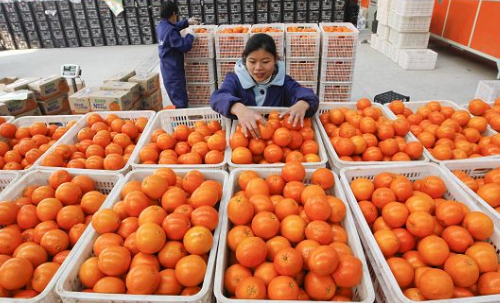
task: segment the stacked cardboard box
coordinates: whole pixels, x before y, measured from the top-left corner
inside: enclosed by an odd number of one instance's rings
[[[37,101],[43,115],[59,115],[70,114],[70,108],[68,98],[69,87],[66,78],[59,76],[50,76],[52,77],[43,78],[28,84],[28,88],[33,92]]]
[[[135,83],[139,85],[142,97],[142,101],[140,103],[140,108],[146,110],[153,110],[158,111],[162,109],[162,97],[160,88],[159,77],[159,73],[155,72],[146,73],[138,74],[128,79],[128,82]]]
[[[38,106],[34,93],[28,90],[28,84],[34,81],[38,80],[38,78],[32,78],[18,79],[14,77],[7,77],[0,80],[0,115],[5,116],[16,116],[14,117],[41,115],[40,109]]]
[[[103,84],[97,87],[87,87],[70,96],[69,99],[72,114],[82,114],[93,111],[117,111],[138,110],[143,109],[145,104],[152,109],[161,110],[161,99],[159,87],[159,74],[138,75],[132,70],[117,73],[104,80]]]
[[[99,89],[95,87],[87,87],[69,96],[69,101],[72,115],[73,114],[85,114],[91,111],[90,100],[91,95]]]

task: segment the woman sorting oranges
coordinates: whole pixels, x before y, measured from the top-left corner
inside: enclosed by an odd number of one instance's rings
[[[249,106],[289,107],[281,116],[289,115],[289,122],[295,126],[299,123],[303,125],[304,117],[311,117],[318,109],[319,100],[317,96],[311,89],[303,87],[297,82],[285,73],[285,66],[283,62],[278,60],[276,45],[272,37],[265,34],[256,34],[249,39],[243,52],[243,58],[236,63],[234,71],[227,74],[221,87],[212,94],[210,104],[213,109],[226,117],[239,120],[243,132],[247,137],[249,133],[256,138],[260,138],[258,123],[267,124],[264,118]]]

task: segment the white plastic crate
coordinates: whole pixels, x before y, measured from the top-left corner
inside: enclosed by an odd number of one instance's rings
[[[314,141],[318,142],[319,150],[318,155],[320,159],[320,162],[301,162],[305,168],[315,168],[325,167],[328,160],[326,152],[319,131],[318,126],[311,116],[314,133]],[[231,157],[230,157],[228,162],[230,171],[236,168],[255,169],[260,171],[261,168],[282,168],[286,163],[278,163],[256,164],[255,163],[249,164],[237,164],[233,163]],[[288,108],[286,107],[248,107],[256,112],[262,115],[266,115],[273,111],[280,113],[285,112]],[[233,120],[231,128],[230,136],[232,136],[236,131],[238,124],[239,126],[238,120]]]
[[[400,15],[394,12],[390,12],[389,15],[388,22],[389,26],[397,31],[402,32],[429,32],[432,16],[406,16]]]
[[[389,11],[390,10],[381,10],[377,11],[377,16],[376,18],[379,22],[378,26],[383,25],[388,25]]]
[[[454,170],[461,170],[474,179],[482,178],[490,171],[499,167],[500,167],[500,162],[498,159],[478,158],[459,162],[443,161],[441,165],[451,178],[480,206],[495,222],[495,226],[500,226],[500,214],[483,199],[466,185],[456,176],[453,173]]]
[[[320,23],[321,32],[322,36],[322,58],[345,58],[347,59],[356,57],[355,56],[358,39],[359,32],[355,26],[352,23],[346,22],[344,23]],[[347,28],[352,32],[326,32],[324,27],[329,27],[332,26],[338,26]]]
[[[0,177],[0,196],[1,198],[1,193],[11,184],[15,184],[13,183],[17,181],[17,179],[21,177],[21,173],[18,171],[10,171],[6,170],[1,172]]]
[[[241,58],[243,51],[250,36],[249,35],[251,25],[220,25],[215,33],[216,58]],[[245,28],[249,31],[245,33],[221,33],[221,29],[222,30],[229,28],[234,28],[237,27],[241,27]]]
[[[478,85],[475,96],[475,98],[480,99],[481,99],[486,102],[491,103],[495,102],[496,100],[500,98],[500,80],[481,80]]]
[[[340,179],[350,207],[356,219],[358,232],[371,262],[383,291],[385,298],[391,298],[386,302],[408,303],[415,302],[410,300],[403,294],[382,253],[366,221],[355,197],[350,188],[350,184],[354,179],[361,178],[366,178],[373,180],[376,175],[385,172],[389,172],[403,175],[412,181],[430,176],[437,176],[441,178],[445,184],[447,190],[443,199],[459,201],[463,203],[472,211],[482,211],[455,182],[448,175],[439,165],[429,163],[419,164],[395,166],[388,166],[382,165],[343,169],[340,174]],[[432,300],[433,303],[441,303],[490,302],[499,302],[500,295],[492,296],[478,296],[473,298],[438,300]],[[500,231],[495,227],[494,234],[486,241],[493,245],[497,252],[500,247]]]
[[[99,235],[90,225],[86,232],[87,235],[81,244],[79,251],[71,260],[67,267],[62,274],[56,286],[57,292],[64,303],[80,303],[97,302],[120,303],[130,302],[153,303],[167,302],[171,303],[176,302],[208,303],[212,302],[212,296],[214,269],[216,256],[217,244],[220,236],[221,222],[219,222],[218,226],[214,232],[213,239],[213,244],[208,258],[206,272],[203,285],[200,291],[196,294],[192,296],[178,296],[144,295],[108,294],[88,293],[82,291],[83,287],[78,277],[78,272],[81,265],[89,258],[93,256],[93,244]],[[113,205],[121,200],[120,195],[120,191],[127,182],[132,181],[141,181],[147,176],[152,175],[155,169],[143,169],[129,172],[117,186],[117,190],[108,199],[102,208],[105,209],[112,209]],[[228,173],[221,170],[207,170],[199,169],[206,179],[219,181],[223,186],[227,186]],[[183,176],[192,170],[180,170],[174,169],[177,175]],[[225,189],[221,201],[225,201],[226,191]]]
[[[419,160],[411,161],[394,161],[390,162],[376,161],[362,161],[358,162],[354,161],[347,161],[341,160],[332,145],[329,137],[321,123],[319,116],[324,113],[331,111],[329,110],[344,108],[356,110],[356,102],[347,102],[343,103],[324,103],[320,104],[317,114],[315,117],[316,123],[320,128],[321,136],[328,154],[330,167],[338,173],[341,169],[349,167],[355,167],[384,164],[385,165],[398,165],[411,163],[428,162],[430,158],[424,154],[423,154]],[[390,119],[394,118],[388,111],[388,109],[381,105],[373,102],[371,107],[378,108],[384,116]],[[404,137],[407,142],[418,142],[415,136],[409,133]]]
[[[389,26],[383,24],[379,24],[377,27],[377,34],[383,39],[387,40],[389,37],[389,33],[390,29]]]
[[[351,248],[353,255],[361,260],[363,267],[363,276],[361,282],[353,288],[354,302],[369,303],[373,302],[375,298],[373,287],[368,270],[368,266],[355,225],[354,219],[347,205],[347,201],[340,184],[338,176],[334,173],[335,183],[334,188],[327,191],[328,194],[333,195],[343,201],[346,205],[346,218],[341,222],[341,226],[346,230],[348,239],[347,245]],[[229,221],[226,211],[222,219],[222,227],[221,236],[219,240],[217,264],[215,271],[214,290],[215,297],[218,303],[255,302],[255,301],[231,299],[224,295],[224,277],[225,271],[228,266],[228,260],[230,252],[227,243],[227,235],[232,225]],[[226,199],[222,205],[225,208],[234,194],[240,190],[237,179],[245,170],[240,168],[232,171],[229,178]],[[263,179],[271,175],[281,173],[281,169],[276,169],[264,168],[256,171]],[[304,183],[309,184],[311,177],[315,169],[306,169],[306,174]],[[277,301],[281,303],[290,303],[295,301]],[[264,300],[268,303],[276,301]]]
[[[196,33],[196,39],[194,39],[192,48],[189,52],[185,53],[185,58],[189,59],[210,58],[214,58],[214,34],[217,29],[218,25],[190,25],[189,28],[194,30],[202,28],[207,29],[207,33]]]
[[[56,284],[62,275],[63,271],[69,266],[71,261],[80,250],[82,244],[88,236],[92,228],[89,224],[89,226],[82,235],[79,240],[71,250],[66,259],[61,265],[44,290],[38,295],[29,299],[24,299],[2,298],[1,303],[51,303],[60,302],[61,300],[55,289]],[[26,186],[35,184],[41,186],[48,185],[48,180],[50,176],[55,170],[34,170],[29,172],[1,193],[1,200],[13,200],[21,197]],[[120,174],[109,172],[92,173],[88,172],[83,172],[80,170],[66,169],[72,176],[81,175],[85,175],[94,180],[96,189],[104,194],[111,195],[116,192],[117,185],[124,178]],[[103,205],[108,201],[109,195]]]
[[[211,83],[216,81],[215,72],[214,59],[185,59],[185,69],[186,81],[189,83]]]
[[[152,122],[152,121],[156,113],[153,111],[110,111],[94,112],[88,113],[79,119],[77,123],[62,137],[53,145],[35,162],[33,166],[40,169],[60,169],[56,167],[46,167],[41,165],[45,156],[53,152],[56,147],[62,144],[72,145],[78,143],[78,132],[87,126],[86,120],[89,115],[96,114],[100,115],[104,119],[111,114],[117,115],[119,118],[135,120],[140,117],[145,117],[149,120],[144,130],[145,133]],[[137,148],[135,148],[129,159],[122,169],[112,172],[125,173],[131,168],[129,168],[133,154],[139,152]],[[101,173],[106,170],[78,169],[74,169],[72,170],[88,173]],[[140,138],[137,144],[138,146],[145,138]],[[39,119],[43,117],[35,117]]]
[[[173,133],[176,126],[181,125],[186,125],[193,128],[197,121],[203,121],[207,122],[215,120],[219,122],[222,128],[226,133],[226,141],[228,145],[224,153],[224,159],[221,163],[215,164],[179,165],[149,164],[142,164],[138,152],[131,157],[131,164],[133,169],[155,168],[168,167],[182,169],[193,169],[197,168],[214,169],[224,169],[226,166],[231,155],[231,151],[229,145],[229,134],[231,127],[231,120],[214,111],[210,107],[206,108],[200,108],[168,110],[164,110],[157,113],[152,123],[147,132],[143,134],[144,140],[141,145],[136,146],[137,149],[141,149],[151,141],[151,137],[155,130],[162,129],[171,134]]]
[[[377,5],[378,11],[383,10],[384,10],[388,11],[390,8],[391,0],[378,0],[377,3]]]
[[[226,74],[230,72],[234,72],[234,67],[236,63],[239,59],[217,59],[216,61],[217,77],[219,82],[221,82],[225,80]]]
[[[289,23],[285,25],[285,30],[286,56],[296,58],[316,58],[320,56],[320,43],[321,35],[320,30],[317,24],[307,23],[302,24],[300,23]],[[308,32],[293,31],[291,30],[295,28],[298,28],[308,30],[312,30]]]
[[[388,43],[386,46],[384,54],[393,61],[393,62],[398,63],[398,61],[399,55],[401,50],[391,43]]]
[[[351,100],[352,86],[352,82],[321,82],[319,88],[319,94],[320,102],[348,102]]]
[[[187,83],[186,87],[189,101],[189,107],[204,107],[209,106],[209,101],[212,94],[216,90],[215,83]]]
[[[297,81],[301,86],[312,89],[313,90],[315,94],[317,94],[318,86],[318,82],[314,82]]]
[[[388,47],[389,41],[385,39],[380,39],[379,37],[378,46],[378,51],[383,54],[385,54],[386,48]]]
[[[321,61],[321,71],[320,82],[352,82],[353,78],[354,70],[354,59],[347,60],[337,59],[327,59],[323,58]]]
[[[372,48],[376,50],[378,49],[379,35],[377,34],[372,34],[371,37],[370,44]]]
[[[271,24],[256,24],[252,25],[251,30],[250,36],[252,36],[258,33],[264,33],[272,37],[274,40],[276,44],[276,48],[279,59],[284,57],[285,39],[285,35],[284,30],[285,32],[284,24],[282,23],[273,23]],[[271,32],[262,32],[262,31],[267,29],[268,28],[275,29],[281,31]]]
[[[1,116],[4,120],[5,118],[5,122],[8,123],[12,123],[12,121],[16,118],[13,116]]]
[[[287,58],[285,65],[286,65],[286,74],[291,76],[295,80],[301,82],[311,82],[318,81],[319,62],[319,58]]]
[[[430,33],[404,33],[396,31],[391,29],[389,36],[389,41],[399,48],[414,49],[418,49],[427,48],[430,36]]]
[[[80,115],[50,115],[46,116],[27,116],[21,117],[17,119],[12,118],[9,122],[17,126],[18,128],[23,127],[27,127],[31,126],[34,122],[43,122],[49,125],[54,124],[60,126],[67,126],[70,122],[74,121],[78,121],[84,116]],[[35,161],[31,167],[23,171],[27,171],[31,170],[39,164],[41,159],[43,155],[36,161]],[[0,140],[5,141],[7,140],[0,136]],[[61,138],[57,141],[59,141],[63,138]],[[70,131],[68,129],[67,133]]]
[[[430,49],[424,49],[420,50],[416,49],[403,49],[399,51],[399,58],[397,62],[403,69],[410,70],[431,70],[435,68],[436,63],[438,54]]]
[[[390,5],[392,10],[400,15],[407,16],[432,16],[434,5],[434,0],[392,0]]]
[[[408,108],[415,112],[421,107],[427,105],[431,100],[427,101],[417,101],[405,102],[404,105]],[[449,100],[432,100],[441,104],[441,106],[446,106],[451,107],[456,110],[463,110],[465,109],[454,102]],[[439,163],[444,162],[434,158],[430,152],[424,147],[424,152],[431,161],[432,162]],[[486,130],[481,134],[484,136],[491,136],[497,133],[488,125]],[[388,112],[391,116],[395,120],[396,116],[388,107],[389,103],[383,105],[388,108]],[[495,156],[480,157],[485,159],[494,158],[499,159],[500,156],[494,155]],[[468,161],[468,159],[460,159],[456,160],[446,160],[448,161],[457,162]]]

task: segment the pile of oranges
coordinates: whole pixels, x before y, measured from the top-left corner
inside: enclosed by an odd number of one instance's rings
[[[0,223],[3,227],[0,231],[0,297],[28,298],[35,297],[44,290],[69,253],[84,232],[93,215],[100,207],[107,197],[95,189],[94,181],[87,176],[82,175],[73,177],[68,172],[60,170],[52,173],[49,178],[48,185],[41,186],[32,184],[27,186],[24,190],[22,196],[12,201],[0,201]]]
[[[494,102],[493,106],[479,99],[474,99],[470,101],[468,107],[469,111],[472,115],[477,116],[484,117],[488,122],[491,128],[496,131],[500,133],[500,98]]]
[[[67,126],[60,126],[56,124],[47,125],[45,122],[34,122],[28,127],[18,127],[12,123],[2,123],[0,126],[0,134],[6,141],[0,141],[0,169],[9,170],[19,170],[26,169],[32,166],[35,161],[41,156],[76,123],[76,120],[67,124]]]
[[[191,127],[181,124],[176,126],[174,130],[171,134],[162,129],[158,129],[153,132],[150,142],[141,150],[139,156],[142,164],[217,164],[222,162],[224,158],[224,152],[227,145],[226,138],[226,134],[217,120],[207,122],[203,121],[198,121]]]
[[[220,30],[219,33],[224,34],[234,34],[243,33],[247,33],[249,32],[249,28],[248,27],[240,26],[234,26],[236,27],[231,27],[225,28]]]
[[[246,137],[241,130],[240,124],[230,139],[230,145],[232,149],[232,162],[236,164],[253,164],[280,163],[293,161],[300,162],[320,162],[319,154],[319,145],[314,139],[314,131],[311,119],[309,118],[304,119],[304,124],[303,128],[298,122],[295,126],[288,121],[289,115],[280,118],[279,112],[273,111],[269,114],[266,126],[259,124],[261,138]]]
[[[326,32],[353,32],[352,30],[346,27],[342,26],[324,26],[323,29]]]
[[[309,27],[292,26],[288,26],[290,27],[287,27],[287,32],[317,32],[317,29]]]
[[[465,110],[456,110],[451,107],[442,105],[436,101],[432,101],[421,107],[415,113],[410,109],[405,106],[403,102],[396,100],[389,104],[390,110],[400,118],[408,122],[410,126],[410,130],[422,144],[432,155],[436,160],[453,160],[495,155],[500,155],[500,134],[496,134],[492,136],[484,136],[483,133],[487,130],[488,122],[486,118],[478,116],[473,117]]]
[[[330,142],[340,159],[344,161],[404,161],[419,160],[423,152],[423,147],[421,143],[417,142],[407,142],[405,138],[410,129],[410,125],[405,119],[399,118],[393,121],[390,120],[384,116],[380,109],[371,105],[371,100],[362,98],[358,100],[356,106],[356,110],[350,110],[346,108],[333,109],[320,115],[320,120],[330,140]]]
[[[241,172],[237,180],[240,190],[230,200],[227,206],[227,214],[231,224],[227,237],[227,245],[230,250],[229,265],[224,274],[224,287],[226,296],[238,299],[353,301],[353,288],[361,281],[363,272],[362,263],[353,253],[347,243],[347,231],[341,226],[346,214],[346,203],[329,193],[335,185],[333,173],[325,168],[318,169],[312,174],[310,186],[303,183],[306,173],[302,163],[290,162],[285,164],[281,172],[271,175],[264,179],[257,172],[250,170]]]
[[[261,33],[278,32],[283,32],[283,30],[279,28],[267,27],[262,27],[264,28],[257,27],[259,28],[254,28],[252,29],[252,33]]]
[[[54,150],[43,158],[41,165],[51,167],[62,167],[83,169],[108,170],[118,170],[123,168],[127,162],[148,122],[148,119],[144,117],[138,117],[135,121],[121,118],[114,114],[110,114],[103,118],[98,113],[88,115],[86,120],[87,126],[83,128],[78,132],[76,144],[61,144],[56,146]]]
[[[194,32],[198,34],[202,34],[210,32],[209,31],[209,30],[205,28],[196,28],[192,30],[194,31]]]
[[[94,256],[83,262],[79,269],[79,278],[86,292],[125,294],[192,295],[198,293],[204,281],[208,258],[213,242],[213,232],[218,225],[219,215],[215,207],[222,197],[222,184],[213,180],[205,180],[204,175],[194,169],[182,177],[168,168],[161,168],[141,181],[131,181],[125,184],[121,192],[121,201],[114,204],[113,209],[103,209],[94,214],[91,225],[100,234],[93,245]]]
[[[485,174],[484,178],[479,178],[475,179],[471,177],[463,171],[459,170],[454,170],[453,173],[456,176],[467,186],[472,190],[498,212],[500,213],[500,166]]]
[[[372,180],[360,178],[351,182],[350,187],[381,251],[399,286],[406,297],[414,301],[454,298],[496,294],[500,293],[498,286],[500,282],[499,262],[494,246],[486,241],[493,234],[494,224],[488,216],[479,211],[472,211],[463,203],[451,200],[447,200],[444,196],[447,190],[445,183],[440,177],[432,175],[412,182],[406,176],[390,173],[380,173]]]

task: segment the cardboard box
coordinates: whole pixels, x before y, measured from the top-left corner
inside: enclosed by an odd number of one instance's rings
[[[34,92],[37,100],[41,101],[53,99],[53,98],[62,94],[67,94],[69,91],[69,87],[66,78],[59,76],[50,76],[28,84],[28,88]]]
[[[0,95],[0,104],[3,106],[0,106],[0,115],[6,115],[17,116],[29,111],[36,109],[38,105],[33,92],[26,90],[21,90]]]
[[[26,116],[42,116],[41,111],[39,107],[36,108],[31,110],[15,116],[15,118],[18,118]]]
[[[142,103],[142,98],[140,98],[140,99],[133,103],[132,109],[135,110],[143,110]]]
[[[27,90],[28,88],[28,84],[35,81],[39,80],[41,78],[22,78],[24,79],[19,79],[11,83],[6,85],[4,84],[0,84],[0,90],[2,90],[6,92],[13,92],[21,90]]]
[[[98,88],[101,90],[111,90],[126,91],[130,91],[132,98],[133,102],[134,102],[138,101],[141,97],[141,88],[138,83],[127,82],[109,81],[104,83]]]
[[[130,82],[138,83],[141,87],[142,94],[146,96],[148,96],[154,93],[158,90],[160,89],[159,78],[159,73],[155,72],[154,72],[152,73],[151,73],[136,75],[130,78],[129,81]]]
[[[69,96],[69,103],[72,115],[73,114],[83,114],[87,113],[91,111],[90,100],[91,94],[100,90],[96,87],[87,87]]]
[[[131,110],[133,105],[132,97],[130,92],[124,91],[105,91],[99,90],[92,93],[90,97],[90,106],[92,111],[116,111]]]
[[[161,90],[157,90],[149,96],[144,96],[142,99],[142,108],[145,110],[158,110],[162,108],[162,99]]]
[[[59,114],[64,111],[68,111],[70,108],[67,94],[64,94],[49,100],[42,101],[38,101],[38,104],[40,108],[43,115],[54,115]]]
[[[130,78],[136,75],[135,70],[130,70],[132,71],[123,71],[115,74],[111,76],[104,80],[104,82],[113,81],[127,82],[129,79]]]
[[[0,78],[0,84],[2,84],[6,85],[10,84],[14,82],[19,79],[16,77],[2,77],[4,78]]]

